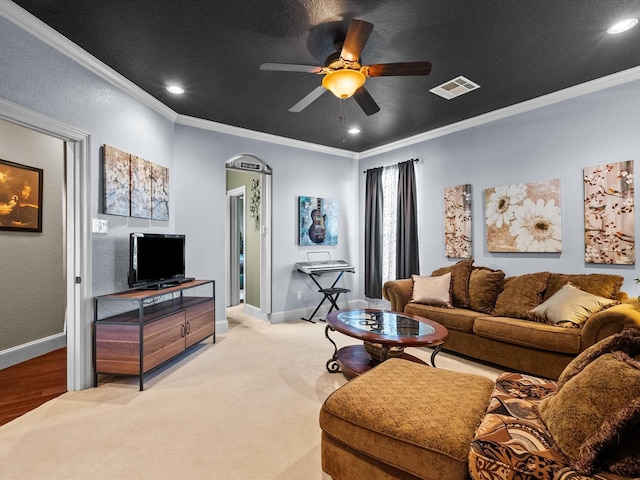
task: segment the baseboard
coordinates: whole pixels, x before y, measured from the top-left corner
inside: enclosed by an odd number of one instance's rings
[[[32,359],[59,349],[66,346],[66,334],[64,332],[47,337],[1,351],[0,352],[0,370]]]

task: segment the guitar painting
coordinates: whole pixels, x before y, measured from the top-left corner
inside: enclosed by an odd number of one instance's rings
[[[310,239],[313,243],[320,244],[324,242],[325,238],[325,226],[326,214],[322,215],[322,199],[318,196],[316,208],[312,211],[311,215],[312,223],[308,230],[308,234]]]
[[[299,245],[337,245],[338,235],[338,200],[330,198],[299,196]]]

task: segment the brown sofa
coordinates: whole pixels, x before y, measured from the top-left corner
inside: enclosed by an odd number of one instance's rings
[[[339,388],[326,399],[320,411],[322,470],[335,480],[530,480],[601,480],[640,479],[640,330],[631,329],[609,337],[584,351],[569,364],[557,381],[516,373],[504,373],[494,382],[485,377],[433,368],[401,359],[390,359]]]
[[[464,260],[454,265],[433,271],[431,278],[451,274],[450,287],[450,304],[442,306],[441,299],[414,299],[414,282],[430,277],[416,277],[386,282],[383,287],[383,296],[391,302],[391,310],[425,317],[442,324],[449,330],[449,337],[444,346],[445,350],[499,365],[508,369],[556,380],[569,361],[593,344],[628,327],[640,327],[640,304],[637,299],[628,299],[626,294],[620,291],[623,278],[617,275],[597,274],[577,274],[573,275],[545,272],[540,272],[506,278],[503,271],[473,266],[473,260]],[[576,294],[610,300],[615,304],[603,309],[597,308],[582,314],[582,320],[551,322],[543,315],[536,317],[531,313],[539,307],[552,306],[569,287]]]

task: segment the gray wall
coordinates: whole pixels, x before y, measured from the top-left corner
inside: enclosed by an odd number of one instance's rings
[[[185,233],[188,239],[187,269],[190,276],[217,279],[216,298],[224,300],[224,242],[225,162],[241,152],[255,155],[273,168],[272,200],[273,222],[273,318],[282,320],[309,313],[319,299],[315,286],[306,277],[295,271],[293,265],[318,248],[297,246],[297,201],[299,194],[335,198],[340,202],[339,246],[328,248],[334,258],[348,259],[357,266],[359,274],[345,276],[345,285],[353,291],[349,299],[364,299],[361,286],[362,267],[363,169],[417,157],[423,161],[417,167],[420,204],[421,262],[424,274],[451,261],[444,258],[443,231],[443,187],[465,183],[473,184],[474,254],[477,264],[503,268],[509,275],[543,269],[568,272],[601,271],[623,274],[626,278],[624,289],[638,294],[632,280],[636,275],[634,267],[596,266],[583,264],[581,167],[607,162],[638,158],[639,138],[635,131],[639,118],[638,83],[631,83],[588,95],[378,155],[366,155],[358,162],[345,155],[264,141],[179,124],[87,70],[8,21],[0,17],[0,42],[3,46],[3,61],[0,65],[0,97],[45,114],[91,134],[91,216],[109,219],[109,234],[92,236],[93,295],[126,289],[127,238],[130,231],[161,231]],[[561,255],[490,254],[484,246],[483,191],[486,187],[561,178],[564,246]],[[171,193],[170,222],[156,222],[99,214],[100,146],[105,143],[170,168]],[[224,319],[224,309],[218,308],[217,319]],[[303,292],[302,300],[296,300],[297,291]]]
[[[635,159],[636,177],[640,169],[640,136],[637,129],[640,122],[640,80],[588,94],[451,134],[443,136],[361,160],[363,169],[389,164],[417,157],[421,162],[416,165],[419,205],[421,272],[427,275],[436,268],[457,261],[444,256],[444,187],[468,183],[472,185],[472,202],[473,254],[475,264],[502,269],[509,275],[545,270],[569,273],[609,273],[625,276],[623,290],[635,296],[640,292],[633,279],[639,276],[635,265],[597,265],[584,263],[583,167]],[[484,190],[491,187],[556,179],[561,181],[562,230],[563,242],[562,252],[557,254],[513,253],[492,253],[487,251],[484,211]],[[636,215],[636,239],[640,225]],[[364,191],[363,178],[359,187]]]
[[[66,300],[65,275],[65,223],[64,210],[65,166],[64,143],[60,140],[11,123],[0,120],[0,159],[43,169],[42,232],[0,231],[0,332],[0,351],[64,332]]]

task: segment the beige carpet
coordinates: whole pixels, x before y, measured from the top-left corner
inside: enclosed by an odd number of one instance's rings
[[[272,325],[243,315],[240,306],[229,310],[229,332],[218,336],[215,345],[209,340],[157,371],[145,377],[145,390],[139,393],[137,378],[112,377],[95,388],[65,394],[0,428],[0,480],[59,479],[117,479],[320,480],[324,478],[320,466],[320,435],[318,413],[324,398],[345,382],[342,374],[328,374],[324,365],[334,350],[324,335],[325,323],[312,324],[303,321]],[[437,358],[438,367],[483,374],[493,379],[500,372],[442,353]],[[331,335],[341,347],[358,342],[334,331]],[[428,359],[431,351],[412,349],[413,355]]]

